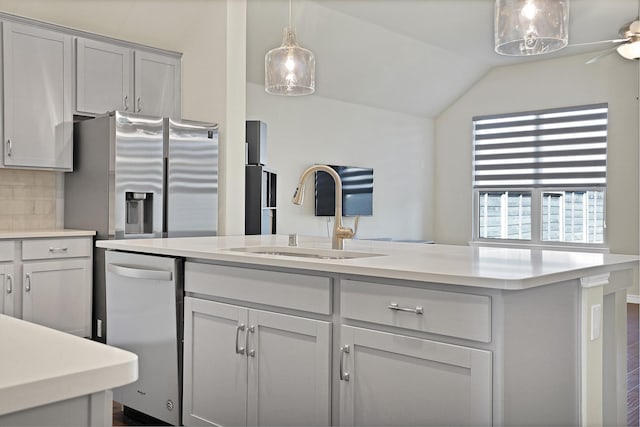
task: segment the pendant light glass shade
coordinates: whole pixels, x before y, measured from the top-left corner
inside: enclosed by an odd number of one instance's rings
[[[495,7],[495,51],[501,55],[520,56],[535,55],[553,52],[565,47],[568,42],[568,28],[569,0],[496,0]]]
[[[301,47],[297,44],[295,29],[290,26],[284,28],[282,45],[269,51],[265,57],[265,89],[267,93],[289,96],[294,96],[309,95],[315,92],[315,55],[309,50]]]

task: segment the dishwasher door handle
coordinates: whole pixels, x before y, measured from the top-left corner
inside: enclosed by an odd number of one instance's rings
[[[173,276],[171,271],[135,268],[114,264],[108,264],[107,268],[108,272],[121,276],[130,278],[139,279],[170,281],[172,280]]]

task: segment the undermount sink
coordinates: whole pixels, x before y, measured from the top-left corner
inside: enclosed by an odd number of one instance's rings
[[[252,247],[229,248],[230,251],[267,255],[271,255],[320,259],[332,260],[361,258],[377,256],[382,256],[382,254],[349,251],[329,249],[323,249],[281,246],[254,246]]]

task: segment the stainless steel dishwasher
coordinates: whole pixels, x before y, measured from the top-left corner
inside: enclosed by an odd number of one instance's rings
[[[168,257],[143,255],[108,250],[105,255],[106,275],[107,344],[133,352],[139,356],[139,380],[133,383],[114,390],[114,400],[134,410],[174,425],[180,425],[181,418],[182,376],[182,335],[183,297],[182,260]]]

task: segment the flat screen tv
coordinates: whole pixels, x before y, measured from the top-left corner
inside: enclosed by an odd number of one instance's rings
[[[372,216],[373,179],[373,169],[369,168],[346,166],[339,166],[329,165],[338,173],[341,178],[342,184],[342,203],[344,216]],[[327,172],[317,171],[315,177],[315,216],[333,216],[335,208],[335,188],[333,179]]]

